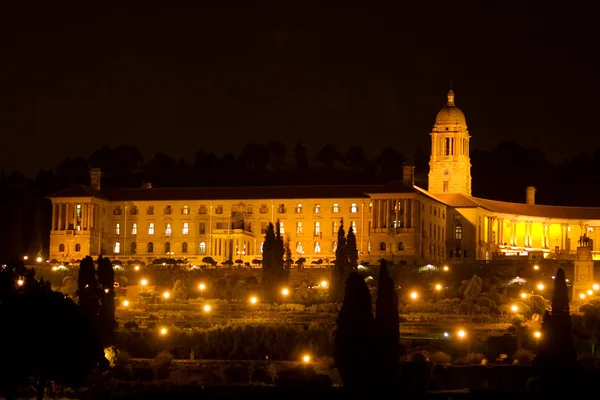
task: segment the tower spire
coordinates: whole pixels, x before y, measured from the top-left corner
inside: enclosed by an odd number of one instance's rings
[[[450,87],[449,91],[447,95],[447,106],[451,106],[453,107],[455,106],[454,97],[455,97],[454,93],[452,89],[452,82],[450,82]]]

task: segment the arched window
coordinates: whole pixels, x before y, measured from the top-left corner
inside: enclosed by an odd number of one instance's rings
[[[371,244],[369,241],[367,244],[367,250],[369,254],[371,251]]]
[[[130,247],[130,253],[132,254],[136,254],[137,249],[136,242],[131,242]]]
[[[149,223],[148,232],[149,235],[153,235],[154,233],[154,223]]]
[[[182,245],[182,253],[187,253],[188,249],[188,244],[187,242],[183,242]]]
[[[199,247],[199,252],[202,254],[206,253],[206,243],[204,242],[200,242]]]
[[[404,243],[402,242],[398,242],[397,248],[399,251],[403,251],[405,248]]]
[[[120,244],[119,242],[115,242],[114,247],[114,253],[116,254],[120,253]]]
[[[171,247],[170,242],[165,242],[164,247],[164,252],[166,253],[170,253],[171,251]]]
[[[455,239],[457,240],[461,240],[462,238],[462,226],[460,225],[456,225],[455,228]]]
[[[337,250],[337,243],[338,245],[337,241],[333,241],[332,246],[333,252],[336,252]]]
[[[80,252],[81,250],[81,245],[80,243],[76,243],[75,246],[75,252]]]
[[[153,253],[153,243],[151,242],[150,241],[147,245],[147,253]]]
[[[315,242],[314,247],[314,252],[316,253],[320,253],[320,251],[321,251],[319,242]]]
[[[60,245],[59,243],[59,252],[64,252],[65,250],[65,246],[62,242]]]
[[[380,251],[386,251],[387,247],[387,246],[386,242],[380,242],[379,247]]]
[[[299,254],[303,254],[303,249],[302,244],[301,242],[297,242],[296,247],[296,252]]]

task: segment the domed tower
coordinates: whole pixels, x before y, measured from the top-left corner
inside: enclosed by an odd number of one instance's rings
[[[466,120],[462,111],[455,105],[454,92],[450,89],[447,96],[447,104],[437,115],[435,124],[431,133],[432,143],[428,190],[433,194],[460,194],[471,195],[471,166],[469,154],[469,146],[470,136],[467,129]]]

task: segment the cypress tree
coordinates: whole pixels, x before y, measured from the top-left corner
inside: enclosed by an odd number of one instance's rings
[[[265,291],[265,296],[268,301],[277,301],[279,287],[282,283],[284,274],[284,263],[283,258],[285,250],[283,240],[280,233],[279,222],[276,229],[272,223],[269,223],[265,237],[262,256],[263,256],[262,269],[263,284]]]
[[[104,345],[110,345],[114,344],[114,337],[117,324],[115,316],[115,302],[114,279],[114,270],[109,259],[101,256],[98,259],[98,279],[100,287],[99,294],[100,299],[99,322],[100,332]]]
[[[358,266],[358,253],[356,237],[352,226],[350,226],[347,236],[346,241],[346,256],[348,260],[348,267],[349,271],[356,271]]]
[[[337,327],[334,340],[334,361],[346,389],[362,392],[374,383],[372,381],[374,365],[372,333],[373,321],[371,298],[368,288],[363,278],[355,272],[351,272],[345,287],[344,301],[337,318]]]
[[[78,278],[78,288],[77,293],[79,304],[91,322],[95,324],[96,323],[100,302],[98,294],[98,284],[96,278],[96,273],[94,263],[92,258],[88,256],[81,260]]]
[[[336,257],[330,281],[330,298],[332,302],[343,302],[344,290],[345,283],[348,277],[349,271],[347,251],[347,245],[344,228],[343,219],[341,221],[337,237]]]
[[[541,346],[533,362],[538,374],[537,383],[541,391],[553,392],[557,390],[571,390],[575,377],[574,372],[577,365],[575,361],[577,355],[572,336],[568,294],[564,270],[559,267],[554,280],[554,291],[551,303],[551,311],[546,310],[542,325],[542,331]]]
[[[383,258],[380,263],[380,267],[379,280],[377,289],[376,310],[375,322],[377,338],[379,359],[377,364],[380,369],[378,379],[379,377],[380,387],[385,390],[393,384],[397,376],[399,367],[400,345],[400,335],[399,331],[400,327],[400,323],[398,309],[398,299],[393,279],[390,277],[386,262]]]

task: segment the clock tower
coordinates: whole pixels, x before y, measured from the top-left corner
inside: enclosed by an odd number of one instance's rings
[[[471,166],[469,154],[469,146],[470,136],[467,129],[466,120],[462,111],[455,105],[454,92],[450,89],[447,96],[447,104],[437,115],[435,124],[430,135],[432,140],[428,191],[434,194],[460,194],[471,195]]]

